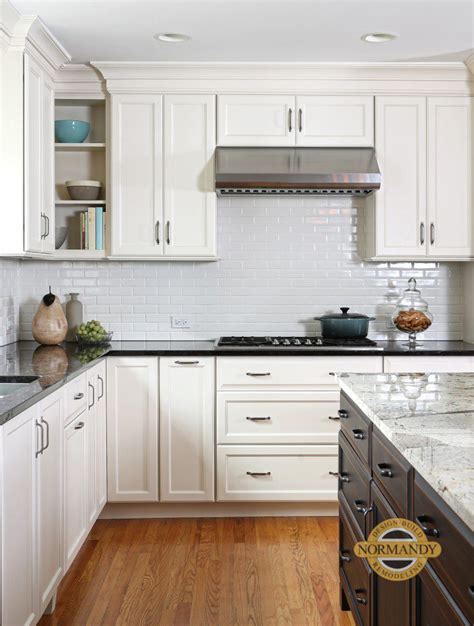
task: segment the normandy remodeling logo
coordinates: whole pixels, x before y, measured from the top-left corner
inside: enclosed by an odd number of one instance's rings
[[[398,581],[408,580],[421,572],[429,558],[433,558],[441,555],[441,545],[437,542],[428,541],[424,532],[415,522],[402,518],[392,518],[379,523],[371,532],[367,541],[357,542],[354,547],[354,554],[361,558],[365,558],[374,572],[387,580]]]

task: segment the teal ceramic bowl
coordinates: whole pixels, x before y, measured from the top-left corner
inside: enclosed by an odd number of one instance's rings
[[[90,123],[77,120],[57,120],[55,123],[55,135],[57,143],[81,143],[85,141],[90,131]]]

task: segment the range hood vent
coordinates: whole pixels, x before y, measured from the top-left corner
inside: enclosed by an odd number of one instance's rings
[[[373,148],[276,148],[217,147],[216,152],[216,191],[219,196],[234,195],[346,195],[366,196],[380,188],[381,177]]]

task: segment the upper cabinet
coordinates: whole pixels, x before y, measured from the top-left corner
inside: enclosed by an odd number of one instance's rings
[[[112,256],[185,258],[194,257],[213,257],[216,253],[216,198],[214,189],[215,97],[210,95],[147,95],[119,94],[111,97],[111,188]]]
[[[315,147],[342,146],[372,146],[374,139],[374,111],[373,96],[312,96],[262,95],[218,95],[218,145],[229,146],[311,146]]]
[[[376,98],[376,152],[382,175],[381,189],[369,199],[365,214],[365,241],[364,256],[373,259],[413,259],[426,258],[444,260],[465,260],[474,256],[472,213],[473,203],[471,174],[472,116],[472,97],[427,97],[388,96]]]

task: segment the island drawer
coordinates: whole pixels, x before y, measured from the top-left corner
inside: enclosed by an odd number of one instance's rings
[[[315,443],[336,444],[339,428],[339,394],[335,392],[310,392],[240,391],[238,392],[221,392],[217,394],[217,438],[219,444],[246,444],[250,443],[273,444],[302,444]]]
[[[446,592],[438,581],[429,565],[426,565],[419,575],[415,576],[416,616],[414,626],[472,626],[472,622],[460,613],[459,609],[453,602],[451,597]]]
[[[341,394],[340,408],[339,413],[342,433],[343,432],[361,460],[370,466],[370,436],[372,427],[371,423],[349,400],[344,394]]]
[[[320,357],[306,356],[287,357],[283,356],[267,357],[250,356],[252,357],[217,357],[217,390],[230,391],[242,389],[272,389],[302,391],[338,390],[337,382],[333,374],[337,372],[382,372],[382,357],[363,357],[351,356],[343,357],[324,356]]]
[[[251,445],[253,446],[217,446],[217,499],[221,501],[292,501],[328,501],[335,502],[337,498],[337,484],[329,473],[337,471],[337,445],[297,446]]]
[[[344,573],[347,581],[352,600],[360,621],[363,626],[370,626],[371,600],[371,573],[364,561],[354,555],[354,546],[357,541],[362,541],[364,537],[356,535],[342,506],[340,512],[339,539],[339,553],[340,567]]]
[[[430,565],[439,576],[462,610],[473,624],[474,622],[474,574],[473,561],[474,551],[473,540],[474,534],[454,513],[422,478],[416,474],[414,490],[414,521],[422,527],[429,540],[441,543],[442,551],[439,557],[430,560]]]
[[[84,411],[87,407],[87,374],[84,372],[65,385],[65,419],[64,424],[67,425],[74,418]]]
[[[340,432],[339,439],[339,490],[341,495],[345,500],[355,519],[356,520],[362,534],[366,537],[366,518],[370,508],[370,475],[368,471],[356,456],[352,448],[347,441],[344,435]]]
[[[411,466],[374,427],[372,435],[372,476],[396,511],[397,515],[401,515],[407,517],[409,513],[408,506],[409,479],[411,474]]]

